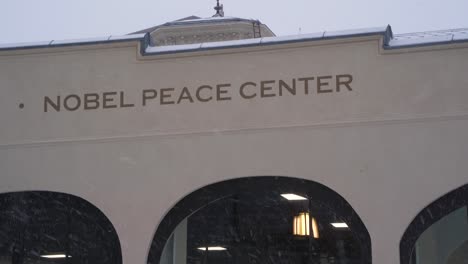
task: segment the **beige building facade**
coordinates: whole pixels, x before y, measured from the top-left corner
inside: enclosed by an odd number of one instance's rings
[[[424,208],[442,196],[468,183],[468,33],[462,30],[395,36],[389,27],[339,32],[326,32],[288,37],[263,37],[217,42],[189,43],[182,45],[150,45],[152,33],[79,41],[0,46],[0,193],[44,191],[68,194],[84,199],[101,211],[112,224],[119,240],[123,264],[147,263],[153,239],[165,216],[185,197],[198,189],[229,180],[272,176],[293,178],[321,184],[333,190],[350,205],[367,230],[370,238],[371,263],[391,264],[402,263],[402,239],[408,227]]]

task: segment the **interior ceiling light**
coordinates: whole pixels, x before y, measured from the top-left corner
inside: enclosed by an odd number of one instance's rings
[[[48,254],[46,255],[41,255],[42,258],[56,259],[65,258],[67,257],[65,254]],[[70,257],[72,256],[68,255],[68,258],[72,258]]]
[[[307,198],[305,198],[305,197],[294,194],[281,194],[282,197],[290,201],[307,200]]]
[[[336,228],[349,228],[347,224],[343,222],[344,223],[331,223],[332,226]]]
[[[317,222],[315,218],[310,218],[309,213],[305,212],[304,212],[294,217],[293,230],[293,234],[297,236],[310,236],[310,224],[312,224],[312,234],[315,239],[319,239],[319,234]]]
[[[215,247],[199,247],[198,250],[207,251],[205,250],[212,251],[223,251],[227,250],[226,248],[218,246],[213,246]]]

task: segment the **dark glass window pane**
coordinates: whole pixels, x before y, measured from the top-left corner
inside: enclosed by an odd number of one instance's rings
[[[401,264],[467,264],[468,262],[468,185],[464,186],[445,195],[422,210],[412,222],[406,231],[400,244]]]
[[[423,232],[416,242],[414,249],[415,254],[414,255],[415,259],[412,263],[419,264],[437,264],[441,263],[452,264],[464,264],[468,262],[468,259],[461,260],[464,262],[459,262],[460,258],[459,256],[465,252],[456,249],[463,249],[466,242],[468,242],[468,228],[467,207],[463,207],[446,216],[434,223],[427,229]]]
[[[370,263],[370,240],[367,232],[353,210],[341,197],[330,190],[318,192],[314,190],[327,187],[311,184],[310,189],[304,181],[296,181],[301,187],[290,184],[286,186],[277,186],[279,179],[269,178],[271,183],[262,179],[258,182],[250,180],[251,187],[237,189],[235,184],[231,184],[230,194],[220,198],[212,191],[210,201],[206,202],[193,211],[174,226],[159,255],[160,259],[154,260],[150,254],[149,263],[170,264],[208,264],[223,263],[227,264],[262,263],[318,263],[323,264],[334,263],[347,264]],[[207,200],[207,193],[203,189],[198,192]],[[336,206],[336,198],[342,202],[340,206]],[[176,206],[179,213],[182,206]],[[295,180],[288,179],[289,184]],[[152,250],[158,250],[153,245]],[[196,199],[192,194],[191,198]]]
[[[113,227],[106,217],[96,208],[81,198],[64,194],[49,192],[19,192],[0,195],[0,263],[25,264],[61,263],[72,264],[96,264],[121,263],[120,245],[117,236]]]

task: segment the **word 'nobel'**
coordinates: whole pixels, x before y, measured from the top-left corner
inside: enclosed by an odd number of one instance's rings
[[[71,94],[64,96],[57,96],[54,98],[47,96],[44,97],[44,112],[59,111],[95,110],[100,109],[125,108],[131,108],[138,105],[147,106],[155,104],[164,105],[169,105],[187,103],[205,103],[215,101],[229,101],[233,99],[233,93],[232,84],[205,85],[201,85],[192,90],[186,87],[178,90],[174,88],[146,89],[141,91],[139,102],[131,102],[123,91],[117,92],[85,93],[81,95],[77,94]],[[241,84],[236,91],[239,98],[248,100],[252,99],[263,98],[278,97],[286,95],[299,95],[337,93],[345,91],[352,91],[353,76],[349,74],[342,74],[342,75],[295,78],[289,81],[281,80],[268,80],[257,82],[246,82]]]

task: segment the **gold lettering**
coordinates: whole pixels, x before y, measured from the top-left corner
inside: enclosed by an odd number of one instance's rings
[[[201,95],[201,91],[205,89],[212,91],[213,89],[212,87],[207,85],[203,85],[198,88],[196,92],[196,97],[198,101],[203,102],[208,102],[212,100],[214,98],[210,95],[209,97],[205,98],[204,99]]]
[[[106,109],[117,108],[117,104],[110,104],[113,103],[115,98],[113,96],[117,95],[117,92],[104,92],[103,95],[103,108]]]
[[[187,99],[192,103],[194,102],[192,97],[187,87],[184,87],[181,93],[177,102],[177,104],[180,104],[181,101],[185,99]]]
[[[270,80],[266,81],[262,81],[261,84],[261,96],[262,98],[267,97],[273,97],[276,95],[273,93],[268,94],[265,92],[269,91],[272,91],[273,87],[272,86],[268,86],[269,84],[273,84],[276,82],[273,80]]]
[[[316,78],[312,77],[308,77],[304,78],[300,78],[297,80],[305,82],[304,83],[304,88],[306,96],[308,93],[309,95],[309,81],[312,81]]]
[[[48,112],[48,105],[49,105],[57,112],[61,111],[60,110],[60,105],[61,99],[60,101],[60,96],[57,96],[57,99],[55,103],[47,96],[45,96],[44,99],[44,112]]]
[[[332,78],[332,76],[319,76],[321,77],[317,77],[317,93],[330,93],[334,91],[331,89],[323,89],[324,86],[328,86],[330,84],[327,80],[333,79]]]
[[[122,91],[120,93],[120,107],[123,108],[133,107],[136,105],[132,104],[125,104],[125,100],[124,102],[125,97],[125,93]]]
[[[244,89],[248,86],[252,86],[256,87],[256,84],[253,82],[247,82],[243,84],[242,84],[240,88],[240,94],[242,98],[247,99],[251,99],[256,97],[258,95],[254,92],[253,94],[249,95],[245,94],[245,93]]]
[[[84,95],[84,110],[93,110],[98,109],[100,105],[99,100],[99,95],[96,93],[89,93]]]
[[[223,88],[227,88],[231,87],[231,84],[220,84],[216,86],[216,89],[217,101],[220,101],[231,100],[231,98],[232,97],[228,96],[228,90],[224,90]]]
[[[279,96],[282,96],[283,94],[283,88],[287,88],[285,89],[288,90],[290,94],[295,95],[296,95],[296,80],[294,79],[292,79],[292,86],[288,85],[285,81],[281,80],[279,80]]]
[[[172,92],[173,90],[174,92],[174,88],[162,88],[164,89],[160,89],[160,104],[162,105],[175,104],[175,102],[174,101],[166,100],[166,97],[168,100],[171,96],[171,94],[169,93],[169,94],[166,92]]]
[[[142,105],[145,106],[146,106],[148,100],[151,100],[156,98],[157,96],[157,91],[154,89],[146,89],[148,90],[143,90],[142,97]]]
[[[68,110],[69,111],[74,111],[80,108],[81,104],[81,100],[79,96],[74,94],[72,94],[65,97],[64,102],[64,108]],[[72,107],[70,101],[74,101],[70,99],[74,99],[75,101],[75,105],[73,106]]]
[[[352,91],[352,89],[350,85],[351,84],[353,80],[353,76],[348,74],[343,74],[345,75],[337,75],[336,78],[336,91],[339,92],[340,92],[340,88],[342,85],[346,86],[346,88],[350,91]],[[346,80],[341,80],[344,79]]]

